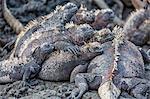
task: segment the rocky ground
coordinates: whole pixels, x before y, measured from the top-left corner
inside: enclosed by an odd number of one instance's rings
[[[9,99],[15,99],[12,97],[15,97],[23,99],[62,99],[66,97],[70,94],[71,90],[75,88],[75,85],[67,82],[51,82],[32,79],[33,84],[33,88],[32,88],[17,86],[20,82],[20,81],[10,84],[0,85],[0,99],[2,98],[4,99],[10,97]],[[49,13],[55,9],[56,5],[62,5],[70,1],[68,0],[7,0],[8,2],[8,6],[13,15],[21,22],[25,25],[31,20],[32,20],[38,17],[39,16],[45,15]],[[17,35],[6,22],[3,17],[2,13],[1,2],[3,0],[0,0],[0,60],[2,60],[8,57],[10,54],[13,48],[13,45],[10,43],[16,39]],[[130,12],[134,10],[134,8],[131,3],[130,0],[122,0],[124,6],[125,6],[123,11],[122,16],[119,16],[119,12],[116,11],[117,7],[113,1],[114,0],[105,0],[110,7],[115,11],[121,19],[126,20],[126,19]],[[98,8],[98,7],[95,2],[90,2],[93,0],[69,0],[79,5],[80,4],[82,3],[85,4],[88,9]],[[98,95],[96,91],[90,91],[86,93],[85,93],[82,99],[99,99]],[[150,64],[146,64],[146,75],[147,79],[150,79]],[[121,99],[128,98],[132,98],[126,93],[122,93]],[[38,6],[31,4],[29,8],[29,2],[33,2],[31,1],[36,1],[37,4],[38,2]],[[146,51],[149,47],[150,49],[150,46],[146,45],[143,46],[143,47]],[[5,47],[5,46],[10,44],[11,46],[7,47]]]
[[[65,97],[66,97],[70,94],[71,90],[73,90],[75,88],[74,84],[71,84],[67,82],[50,82],[46,81],[34,80],[35,85],[32,86],[35,88],[22,87],[16,86],[18,82],[19,84],[20,82],[21,81],[15,82],[15,83],[2,86],[3,87],[2,90],[1,95],[5,96],[5,98],[10,97],[15,97],[23,99],[46,99],[44,98],[49,99],[65,99]],[[99,99],[98,95],[96,91],[90,91],[92,92],[87,92],[83,97],[83,99]],[[3,88],[7,86],[7,89]]]

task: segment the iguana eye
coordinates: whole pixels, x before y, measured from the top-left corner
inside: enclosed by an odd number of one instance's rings
[[[51,47],[51,45],[46,43],[47,44],[44,44],[40,47],[44,50],[49,50]]]
[[[95,47],[94,50],[99,50],[99,47]]]
[[[45,46],[48,48],[51,46],[48,44]]]
[[[43,48],[48,48],[49,46],[49,44],[45,44],[44,43]]]
[[[76,5],[72,3],[68,3],[65,7],[65,9],[69,9],[77,7]]]

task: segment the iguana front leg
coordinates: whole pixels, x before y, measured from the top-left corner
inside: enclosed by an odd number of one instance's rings
[[[150,63],[150,49],[146,52],[141,48],[139,48],[139,50],[141,53],[145,62]]]
[[[23,66],[21,73],[23,74],[23,79],[22,77],[23,83],[24,83],[28,85],[29,85],[28,82],[29,79],[34,77],[40,72],[42,64],[47,57],[52,51],[53,53],[54,47],[53,45],[48,43],[45,43],[40,46],[41,47],[36,48],[36,49],[33,53],[31,57],[34,59],[32,60],[28,63]]]
[[[70,80],[70,82],[74,82],[75,80],[76,75],[80,73],[84,73],[88,71],[87,70],[88,64],[83,64],[85,65],[79,65],[75,67],[71,73]]]
[[[72,91],[69,97],[66,98],[69,99],[81,99],[81,98],[86,91],[88,91],[88,89],[98,89],[98,88],[100,85],[102,81],[102,77],[99,75],[91,73],[80,73],[76,75],[75,80],[75,85],[78,87]]]
[[[133,78],[122,78],[120,86],[121,89],[128,92],[128,93],[137,99],[148,99],[147,96],[147,95],[146,92],[147,94],[149,87],[150,89],[150,82],[149,81],[145,79],[139,78],[133,77],[135,78],[131,77]]]
[[[32,84],[28,83],[31,82],[29,80],[34,77],[40,72],[41,68],[42,67],[33,61],[30,62],[26,64],[25,65],[22,70],[22,74],[23,74],[21,86],[27,86],[31,87]]]
[[[79,55],[80,54],[80,50],[78,46],[76,45],[74,45],[70,43],[63,41],[58,41],[54,43],[55,49],[66,51],[69,51],[67,52],[71,53],[75,55]]]

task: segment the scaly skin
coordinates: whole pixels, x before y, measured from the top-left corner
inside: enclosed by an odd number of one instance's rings
[[[91,43],[89,43],[80,47],[81,51],[81,54],[78,56],[76,56],[70,53],[61,51],[62,52],[58,52],[58,51],[52,53],[47,60],[43,63],[42,68],[39,74],[39,78],[44,80],[53,81],[63,81],[68,80],[69,82],[70,75],[74,68],[79,65],[83,65],[87,63],[96,56],[102,54],[103,49],[100,46],[100,45],[95,42]]]
[[[67,37],[61,32],[66,32],[67,34],[65,27],[65,23],[69,21],[71,17],[75,14],[78,8],[77,7],[77,6],[71,3],[69,3],[63,6],[57,7],[56,11],[55,11],[52,13],[43,17],[41,17],[29,22],[24,28],[19,35],[15,44],[15,47],[9,59],[0,62],[1,71],[0,74],[0,83],[4,83],[16,81],[21,79],[22,76],[23,80],[29,79],[32,75],[36,75],[39,71],[41,68],[41,66],[45,59],[45,53],[50,54],[45,50],[47,49],[44,50],[43,44],[48,44],[48,46],[50,49],[49,53],[50,52],[52,52],[57,49],[58,49],[71,52],[75,54],[78,52],[79,52],[77,47],[73,46],[73,43],[69,40],[73,39],[69,36]],[[4,1],[3,4],[5,3],[5,8],[6,6],[6,1]],[[37,48],[38,49],[40,50],[38,52]],[[42,50],[39,49],[40,47]]]
[[[49,52],[60,51],[67,52],[76,56],[80,55],[80,50],[78,46],[81,46],[94,35],[94,31],[92,27],[90,25],[86,24],[76,25],[72,23],[68,23],[73,15],[75,14],[77,10],[77,6],[71,3],[67,3],[69,4],[55,8],[57,10],[50,14],[36,19],[28,23],[24,28],[19,35],[15,44],[15,47],[12,54],[11,54],[10,58],[1,62],[1,79],[5,79],[4,80],[0,81],[0,83],[4,83],[16,81],[21,79],[21,77],[25,80],[30,78],[33,75],[36,75],[40,70],[44,61],[45,61],[45,57],[42,56],[44,55],[38,55],[40,54],[34,52],[38,51],[36,49],[42,46],[42,44],[48,43],[50,48],[52,48],[53,49]],[[32,57],[34,53],[34,58],[32,58]],[[30,73],[34,73],[31,75]],[[58,55],[54,56],[57,57],[57,56]],[[5,76],[6,77],[6,81],[5,78]],[[41,53],[43,52],[38,52]],[[15,61],[14,63],[12,62]]]
[[[150,38],[149,40],[150,36],[150,6],[148,5],[149,6],[145,9],[140,9],[135,12],[132,13],[129,17],[124,26],[124,31],[128,37],[128,39],[134,43],[134,44],[138,45],[142,45],[147,43],[150,42]]]
[[[75,83],[78,89],[74,89],[68,99],[80,99],[85,92],[89,89],[93,89],[97,90],[98,89],[99,96],[103,99],[116,99],[120,96],[121,90],[127,91],[131,95],[137,99],[144,99],[147,97],[142,93],[145,93],[150,86],[150,82],[145,79],[144,78],[144,72],[145,74],[144,68],[144,64],[141,53],[140,52],[136,46],[132,43],[124,38],[122,31],[122,29],[116,28],[111,32],[115,33],[115,37],[113,41],[110,41],[103,43],[101,47],[103,48],[104,52],[103,54],[96,57],[86,66],[82,66],[82,70],[88,69],[86,70],[88,71],[84,73],[81,71],[79,71],[81,67],[76,67],[72,73],[71,77],[75,78],[71,80],[76,82]]]
[[[81,6],[77,13],[73,16],[71,20],[75,23],[77,24],[81,24],[86,23],[90,24],[94,29],[98,30],[108,27],[111,23],[112,25],[113,19],[114,21],[115,16],[114,12],[110,9],[106,9],[91,11],[93,10],[89,11],[85,8],[82,6]]]
[[[12,55],[10,56],[13,57],[21,57],[22,55],[22,54],[26,48],[29,48],[28,44],[29,46],[33,42],[35,43],[33,47],[31,48],[29,53],[31,54],[34,50],[36,47],[40,46],[40,44],[48,41],[49,39],[51,43],[56,43],[56,49],[59,49],[58,46],[59,45],[63,45],[59,47],[61,48],[60,49],[65,50],[63,49],[67,49],[63,47],[72,46],[71,43],[74,43],[72,42],[68,41],[73,38],[68,38],[69,40],[66,40],[64,36],[62,32],[64,32],[64,24],[65,26],[66,22],[69,22],[71,17],[75,14],[78,9],[76,5],[71,3],[69,3],[63,6],[57,6],[56,11],[53,12],[47,15],[43,16],[40,17],[32,21],[30,21],[22,30],[22,25],[20,29],[19,21],[11,14],[6,5],[6,0],[5,0],[1,3],[3,3],[3,11],[4,17],[8,22],[10,25],[11,27],[13,24],[13,27],[12,27],[16,32],[21,31],[19,34],[19,35],[15,44],[15,47]],[[60,32],[60,37],[54,40],[50,40],[50,38],[54,38],[53,36],[56,36],[54,32],[55,32],[59,35]],[[59,41],[58,40],[61,36],[64,37],[64,38],[61,38],[61,41]],[[47,37],[48,39],[46,41],[46,35]],[[52,37],[49,37],[47,36],[51,36]],[[64,42],[61,42],[63,41],[64,39]],[[74,47],[73,49],[75,49]],[[53,33],[50,33],[51,32]],[[39,39],[41,40],[38,40]]]
[[[82,4],[80,8],[74,16],[73,16],[71,20],[75,23],[78,24],[89,23],[89,24],[94,22],[95,16],[94,11],[88,11],[87,8],[83,7],[83,6]]]
[[[69,41],[65,42],[58,41],[58,39],[59,37],[54,40],[51,39],[55,37],[53,36],[60,35],[61,37],[61,41],[62,40],[64,40],[62,35],[63,33],[61,32],[65,31],[64,28],[65,23],[68,22],[69,22],[70,18],[75,14],[78,8],[77,7],[77,6],[71,3],[69,3],[65,5],[60,7],[57,7],[55,11],[45,16],[43,16],[34,20],[29,22],[26,27],[25,26],[23,31],[21,31],[21,32],[17,39],[15,46],[15,48],[13,54],[10,56],[15,56],[19,57],[22,56],[23,51],[33,42],[35,41],[36,43],[32,49],[30,50],[34,50],[37,46],[39,46],[42,41],[42,43],[45,42],[49,41],[53,44],[54,43],[63,43],[62,46],[63,49],[67,45]]]
[[[14,50],[9,59],[1,62],[2,72],[1,76],[2,80],[6,76],[7,79],[2,81],[2,83],[7,82],[15,81],[20,79],[20,76],[17,76],[20,74],[22,78],[22,72],[19,71],[21,67],[21,71],[28,71],[28,68],[30,68],[30,66],[34,68],[38,68],[38,70],[32,71],[35,74],[37,74],[42,65],[43,61],[45,58],[41,55],[42,56],[34,55],[37,57],[33,58],[32,57],[33,53],[44,43],[48,43],[51,47],[52,48],[54,47],[53,51],[49,51],[51,52],[56,51],[60,51],[60,50],[65,52],[67,51],[71,53],[69,54],[73,54],[78,56],[80,54],[80,50],[78,46],[81,46],[93,36],[95,32],[94,31],[92,27],[85,22],[85,24],[76,25],[73,23],[66,23],[71,21],[72,15],[73,17],[76,13],[78,9],[76,5],[71,3],[69,3],[63,6],[57,6],[55,11],[47,15],[38,18],[34,20],[29,22],[24,28],[25,29],[20,29],[21,31],[16,41]],[[6,1],[3,2],[4,12],[8,17],[8,19],[15,19],[11,14],[6,5]],[[105,13],[106,11],[106,16],[107,16],[113,12],[109,10],[107,15],[107,11],[102,10],[101,13],[102,13],[102,17],[98,17],[104,19]],[[27,74],[23,75],[23,79],[27,78],[27,80],[30,76],[30,73],[27,72]],[[14,73],[15,71],[16,73],[11,76],[11,78],[8,74]],[[36,67],[35,63],[40,63],[37,67]],[[14,76],[19,78],[13,79]],[[16,67],[17,65],[17,69],[18,73],[16,71]],[[14,21],[9,21],[12,22],[16,22],[16,20]],[[54,55],[55,58],[58,55]],[[17,25],[18,23],[20,21],[17,21]],[[12,62],[15,60],[14,64]],[[14,23],[10,23],[8,24],[12,24]],[[83,57],[79,58],[82,59]],[[71,59],[74,60],[75,58]],[[88,58],[91,59],[91,58],[92,57]],[[32,62],[29,61],[32,60]],[[75,60],[78,61],[80,60]],[[28,67],[27,69],[25,68]]]
[[[77,34],[72,34],[73,32],[70,34],[69,32],[69,37],[68,38],[68,33],[64,35],[65,32],[68,32],[64,27],[65,23],[70,21],[70,18],[75,15],[75,14],[78,9],[76,5],[69,3],[62,7],[57,7],[55,12],[45,16],[38,18],[37,19],[30,22],[25,26],[23,30],[21,29],[18,30],[22,30],[19,34],[19,35],[15,44],[15,46],[12,56],[11,54],[12,59],[14,57],[28,57],[34,51],[36,47],[40,46],[40,44],[47,41],[52,43],[55,47],[55,49],[61,50],[65,50],[71,47],[72,52],[75,54],[78,54],[74,51],[77,51],[77,47],[76,49],[73,44],[83,43],[83,41],[92,36],[93,34],[92,32],[86,36],[86,33],[85,36],[86,37],[79,38],[81,37],[74,36]],[[98,23],[99,24],[91,25],[91,26],[95,26],[97,27],[104,26],[104,27],[108,24],[110,20],[112,20],[114,15],[112,11],[108,10],[101,10],[95,19]],[[6,1],[3,2],[4,8],[4,13],[10,13],[6,15],[9,17],[7,18],[6,19],[14,19],[14,17],[12,18],[10,17],[12,16],[6,5]],[[14,26],[17,28],[17,27],[15,24]],[[78,34],[82,36],[83,36],[82,34]],[[81,39],[83,40],[81,42],[80,38]],[[8,24],[12,24],[14,23],[10,23]],[[16,22],[16,20],[13,21]],[[87,26],[87,27],[91,27],[89,26]],[[100,21],[97,20],[102,20]],[[85,33],[87,32],[83,32]],[[94,16],[94,13],[93,14]],[[18,21],[17,22],[18,24]],[[59,40],[60,39],[62,40]]]
[[[25,82],[31,78],[36,76],[39,71],[40,71],[41,67],[41,66],[46,58],[47,58],[50,53],[53,52],[54,48],[53,46],[48,43],[43,43],[40,47],[36,48],[34,52],[31,54],[30,58],[26,59],[28,58],[13,58],[9,60],[4,60],[0,62],[0,83],[5,83],[17,81],[23,79],[24,82],[25,80]]]
[[[11,13],[7,7],[6,0],[2,0],[2,7],[3,15],[5,19],[7,22],[8,24],[9,22],[9,24],[12,28],[17,34],[21,32],[21,31],[24,27],[23,26]]]

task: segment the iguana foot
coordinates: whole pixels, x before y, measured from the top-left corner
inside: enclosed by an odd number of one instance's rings
[[[123,78],[122,80],[121,87],[122,89],[128,92],[130,93],[128,94],[130,94],[137,99],[148,99],[147,94],[148,93],[149,93],[150,84],[148,80],[139,78]]]
[[[31,85],[29,82],[25,81],[21,81],[18,86],[21,88],[24,87],[28,87],[32,89],[33,89],[32,83]]]
[[[141,53],[145,62],[150,63],[150,48],[147,52],[145,51],[141,48],[139,48],[139,50]]]
[[[73,90],[72,91],[69,97],[67,98],[70,99],[81,99],[84,93],[89,89],[98,89],[99,86],[102,80],[101,76],[96,75],[98,74],[86,73],[80,73],[76,75],[75,80],[75,86],[76,84],[77,88]]]
[[[87,70],[88,64],[83,64],[85,65],[81,64],[83,65],[79,65],[75,67],[71,73],[70,80],[71,83],[75,81],[75,78],[77,74],[86,72]]]
[[[75,55],[79,55],[80,54],[80,50],[78,46],[69,45],[71,46],[67,46],[64,50],[65,51],[69,51],[67,52],[71,53]]]
[[[69,99],[81,99],[82,95],[80,94],[79,96],[80,90],[78,88],[74,88],[76,89],[73,89],[69,97],[66,98]]]
[[[32,61],[30,62],[23,67],[21,73],[22,71],[23,76],[22,81],[20,85],[23,86],[27,86],[31,88],[32,88],[32,84],[29,83],[33,83],[29,80],[32,78],[36,76],[39,72],[41,68],[40,66],[33,61]]]

